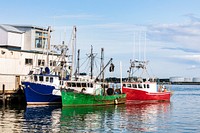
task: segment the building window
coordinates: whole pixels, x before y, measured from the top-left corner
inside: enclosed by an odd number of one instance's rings
[[[38,38],[35,39],[36,47],[37,48],[43,48],[42,45],[42,39]]]
[[[47,46],[48,34],[44,31],[36,31],[35,34],[35,48],[45,48],[46,44]]]
[[[39,59],[38,62],[38,66],[44,66],[45,64],[45,60],[43,60]]]
[[[29,58],[26,58],[25,61],[25,65],[33,65],[33,60]]]
[[[50,66],[56,66],[56,61],[50,60]]]

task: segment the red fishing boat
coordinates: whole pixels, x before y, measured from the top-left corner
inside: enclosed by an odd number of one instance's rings
[[[170,90],[163,85],[158,85],[155,79],[151,78],[149,78],[133,77],[132,74],[141,69],[142,71],[141,75],[145,73],[149,74],[148,73],[146,67],[146,66],[148,63],[148,61],[140,61],[134,60],[136,61],[131,61],[131,65],[128,72],[129,74],[129,76],[126,81],[122,83],[122,92],[125,93],[126,93],[127,97],[126,98],[127,102],[140,102],[147,101],[145,102],[159,101],[170,101],[170,98],[172,94]]]

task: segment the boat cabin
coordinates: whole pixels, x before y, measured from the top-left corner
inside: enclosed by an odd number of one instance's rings
[[[107,83],[103,83],[99,82],[100,83],[95,82],[81,81],[66,81],[66,89],[78,91],[76,92],[82,92],[90,94],[101,95],[107,95],[120,94],[121,92],[119,88],[115,88],[111,87],[112,86]]]
[[[60,85],[64,85],[64,80],[59,80],[59,76],[55,75],[50,75],[46,74],[48,75],[35,74],[33,75],[31,75],[31,77],[32,81],[44,84],[48,84],[49,86],[49,84]]]
[[[102,88],[100,84],[97,84],[93,82],[83,81],[67,81],[66,84],[67,89],[71,89],[75,90],[79,92],[90,93],[88,94],[93,94],[95,93],[95,89],[98,88]]]
[[[123,87],[126,88],[131,88],[129,89],[133,88],[131,89],[143,90],[149,92],[157,92],[157,87],[156,82],[141,82],[143,83],[137,82],[132,83],[126,82],[128,83],[123,83]]]

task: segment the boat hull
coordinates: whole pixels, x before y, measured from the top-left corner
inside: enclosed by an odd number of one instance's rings
[[[61,104],[61,94],[60,96],[58,95],[53,94],[53,92],[55,89],[55,87],[53,86],[41,84],[28,82],[22,82],[23,87],[26,99],[27,105],[46,105],[57,104]],[[61,90],[56,90],[59,91]]]
[[[63,90],[61,91],[62,97],[62,105],[65,106],[80,106],[97,105],[107,105],[122,104],[126,102],[126,94],[107,95],[103,96],[104,95],[94,95],[83,93],[76,92],[72,91]]]
[[[132,89],[123,87],[122,90],[123,93],[127,94],[126,100],[129,101],[170,101],[171,93],[172,92],[157,92],[151,93],[153,92],[148,92],[144,91],[131,88]]]

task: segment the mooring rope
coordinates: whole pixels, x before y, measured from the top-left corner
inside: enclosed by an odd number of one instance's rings
[[[41,93],[36,91],[33,89],[28,85],[27,88],[29,88],[34,92],[41,95],[52,95],[52,93],[46,94]]]

